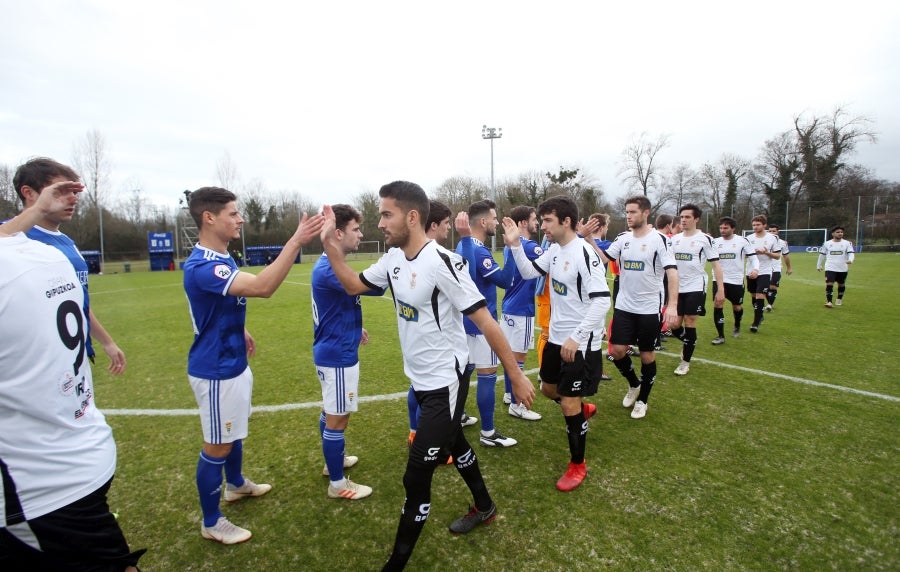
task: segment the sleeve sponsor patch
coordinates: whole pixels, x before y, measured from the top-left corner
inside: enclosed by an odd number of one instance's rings
[[[232,268],[226,264],[218,264],[213,268],[213,272],[216,277],[220,279],[225,280],[229,278],[232,273]]]

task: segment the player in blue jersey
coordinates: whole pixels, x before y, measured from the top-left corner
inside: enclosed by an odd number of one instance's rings
[[[90,306],[90,300],[88,290],[88,266],[73,240],[58,229],[62,223],[71,221],[79,199],[79,193],[68,193],[67,198],[70,204],[66,209],[43,213],[37,223],[28,228],[10,227],[7,232],[23,231],[30,238],[57,248],[67,257],[75,270],[84,292],[84,311],[89,320],[87,334],[87,355],[93,362],[95,354],[90,337],[96,338],[101,344],[110,359],[109,372],[114,375],[124,373],[126,366],[126,356],[96,317]],[[23,202],[25,209],[33,206],[44,189],[57,183],[74,182],[79,184],[79,177],[73,169],[52,159],[41,157],[31,159],[17,168],[13,181],[14,188]]]
[[[361,499],[373,493],[371,487],[355,483],[344,477],[343,470],[358,463],[358,457],[345,455],[345,431],[348,425],[350,413],[358,410],[360,373],[358,346],[369,342],[368,332],[362,327],[362,313],[360,297],[348,295],[336,277],[324,252],[315,265],[311,275],[312,312],[314,329],[313,355],[315,368],[322,387],[323,406],[319,423],[325,467],[322,474],[331,477],[327,493],[329,498]],[[348,204],[332,205],[336,223],[335,238],[346,255],[356,251],[363,236],[360,226],[362,215]],[[382,295],[384,290],[370,290],[367,295]]]
[[[233,192],[217,187],[204,187],[190,194],[189,211],[199,229],[199,240],[184,266],[184,284],[194,331],[194,340],[188,355],[188,376],[200,410],[204,444],[198,460],[196,480],[202,513],[201,535],[205,538],[228,544],[243,542],[251,537],[251,532],[229,522],[219,510],[223,470],[226,483],[224,496],[227,503],[262,495],[272,490],[270,485],[256,484],[242,475],[243,439],[247,437],[253,379],[247,360],[256,352],[254,340],[245,327],[246,297],[270,297],[286,277],[301,247],[317,235],[324,223],[322,214],[309,217],[304,212],[298,227],[277,258],[257,275],[241,271],[228,252],[228,242],[240,238],[243,221]]]
[[[457,253],[467,259],[469,273],[479,291],[485,297],[489,313],[497,320],[497,287],[507,288],[511,281],[514,264],[503,268],[495,261],[491,252],[485,245],[486,238],[495,236],[498,221],[494,201],[482,200],[471,204],[465,213],[460,213],[455,225],[461,237],[456,249]],[[501,434],[494,426],[494,412],[496,401],[495,388],[497,380],[498,360],[488,344],[481,330],[467,317],[463,318],[469,350],[468,378],[473,367],[477,374],[476,400],[481,418],[480,445],[505,448],[516,445],[517,441]]]
[[[513,268],[513,275],[504,295],[501,305],[501,327],[512,350],[520,369],[524,371],[528,349],[534,349],[534,333],[535,299],[537,279],[524,279],[515,264],[509,246],[504,249],[504,268]],[[510,212],[510,218],[515,222],[520,234],[520,242],[529,260],[537,259],[543,252],[541,246],[530,238],[537,232],[538,222],[535,208],[527,206],[516,206]],[[507,378],[503,402],[509,404],[509,414],[520,419],[536,421],[542,418],[541,414],[531,410],[519,403],[512,403],[510,382]]]

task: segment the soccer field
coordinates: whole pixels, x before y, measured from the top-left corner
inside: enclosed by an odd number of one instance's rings
[[[784,278],[775,306],[756,335],[749,333],[749,303],[742,336],[715,347],[710,305],[698,329],[699,339],[690,373],[682,379],[672,375],[680,350],[672,340],[658,357],[659,372],[645,420],[632,420],[620,402],[628,386],[613,367],[592,402],[600,409],[590,422],[587,449],[589,476],[577,491],[562,494],[553,487],[569,461],[564,425],[558,406],[538,395],[535,406],[545,419],[530,423],[508,416],[500,400],[502,382],[498,384],[497,428],[520,442],[505,451],[473,445],[501,517],[463,538],[449,534],[447,525],[466,511],[472,497],[453,468],[439,468],[435,475],[431,514],[407,569],[414,570],[850,570],[895,570],[899,568],[898,529],[900,381],[894,336],[900,316],[895,293],[900,277],[900,255],[862,253],[850,269],[844,307],[824,309],[824,275],[815,271],[815,254],[792,254],[794,274]],[[109,501],[133,547],[149,547],[142,570],[378,570],[390,552],[404,495],[401,481],[407,453],[406,379],[403,374],[391,299],[363,297],[364,321],[373,341],[361,349],[362,403],[347,429],[347,452],[361,457],[348,476],[375,489],[372,497],[354,502],[327,498],[318,428],[320,389],[311,361],[312,330],[309,285],[310,264],[301,264],[270,300],[248,300],[248,326],[260,350],[253,360],[255,411],[245,449],[245,474],[275,487],[268,496],[222,507],[224,515],[255,534],[245,545],[224,546],[201,538],[194,474],[202,437],[185,369],[192,331],[179,271],[91,276],[92,308],[129,358],[125,375],[109,377],[102,349],[94,369],[97,402],[114,428],[120,463]],[[476,426],[465,429],[471,442],[478,443]],[[478,415],[472,394],[467,412]],[[726,329],[730,332],[730,306],[726,305]],[[532,354],[526,368],[537,367]]]

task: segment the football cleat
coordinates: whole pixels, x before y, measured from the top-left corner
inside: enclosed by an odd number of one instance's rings
[[[689,372],[690,366],[689,362],[682,361],[678,367],[674,371],[674,375],[684,376]]]
[[[201,534],[203,538],[213,540],[227,545],[240,543],[248,540],[253,536],[250,531],[234,525],[223,516],[220,516],[215,525],[211,527],[206,527],[201,524]]]
[[[842,299],[838,298],[835,302],[835,305],[838,306],[842,306]]]
[[[751,333],[755,333],[754,334],[758,332],[759,326],[756,324],[752,324],[750,327],[750,329]]]
[[[640,390],[640,386],[635,387],[630,387],[626,395],[623,399],[622,404],[623,407],[628,408],[634,406],[638,396]]]
[[[496,505],[494,503],[488,511],[479,511],[475,506],[470,507],[470,511],[465,515],[453,522],[449,527],[450,532],[457,534],[464,534],[470,532],[479,525],[489,523],[496,519],[497,515]]]
[[[500,447],[502,448],[511,447],[517,444],[516,439],[505,437],[496,430],[490,435],[486,436],[482,433],[480,437],[480,441],[481,445],[491,447]]]
[[[597,410],[597,406],[593,404],[589,403],[582,403],[582,411],[586,420],[590,419],[590,418],[596,414]]]
[[[229,503],[233,503],[248,497],[256,497],[263,496],[271,490],[272,486],[268,484],[255,484],[249,479],[245,477],[242,487],[235,487],[227,482],[224,497],[225,501]]]
[[[478,422],[478,418],[469,416],[464,412],[461,418],[461,427],[467,427],[475,424]]]
[[[358,456],[344,456],[343,467],[345,469],[352,467],[358,463]],[[408,440],[410,447],[415,436],[415,431],[411,431]],[[326,465],[325,465],[322,472],[323,476],[331,476]]]
[[[534,411],[530,410],[523,404],[510,404],[509,407],[508,412],[511,416],[525,420],[538,421],[542,419],[542,415]]]
[[[339,487],[335,487],[329,484],[327,494],[328,498],[342,498],[350,500],[358,500],[366,497],[372,494],[373,490],[371,487],[355,483],[345,478],[343,486]]]
[[[647,404],[641,401],[637,401],[631,413],[631,419],[640,419],[645,417],[647,410]]]
[[[504,393],[503,398],[503,403],[506,404],[511,404],[512,402],[512,397],[510,393]]]
[[[556,486],[557,489],[562,492],[569,492],[577,488],[583,481],[586,476],[587,472],[586,462],[584,462],[577,464],[570,462],[568,468],[562,477],[557,481]]]
[[[833,306],[832,302],[831,301],[827,301],[824,306],[827,308],[832,308]]]
[[[734,328],[731,335],[733,339],[734,338],[738,338],[740,335],[740,328]]]
[[[720,336],[715,338],[711,341],[712,345],[721,345],[725,343],[725,338]]]

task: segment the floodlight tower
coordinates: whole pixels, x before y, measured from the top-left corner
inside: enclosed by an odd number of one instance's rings
[[[502,137],[502,128],[487,127],[489,126],[483,124],[482,133],[482,138],[490,140],[491,158],[491,200],[496,203],[496,197],[494,179],[494,164],[493,141]],[[492,251],[496,249],[496,236],[491,236],[491,247]]]

